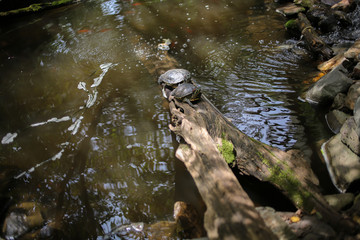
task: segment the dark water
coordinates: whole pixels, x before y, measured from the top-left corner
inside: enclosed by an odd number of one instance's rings
[[[189,69],[210,100],[246,134],[268,144],[284,149],[298,148],[314,159],[316,154],[312,152],[317,142],[329,135],[317,110],[300,101],[299,96],[306,85],[303,81],[312,77],[315,66],[304,50],[289,39],[283,27],[284,19],[275,13],[274,7],[259,0],[235,1],[129,1],[88,1],[71,6],[45,12],[35,16],[26,16],[1,26],[0,39],[0,134],[1,200],[4,206],[1,212],[4,218],[8,206],[24,202],[35,202],[41,205],[46,224],[57,227],[51,236],[75,239],[101,238],[117,226],[140,222],[150,225],[159,221],[171,221],[174,201],[181,199],[195,199],[197,193],[187,185],[189,180],[184,178],[183,169],[173,155],[177,144],[167,126],[171,120],[155,79],[138,59],[134,40],[155,46],[166,38],[172,39],[170,53],[181,63],[182,67]],[[117,238],[136,238],[125,230]]]

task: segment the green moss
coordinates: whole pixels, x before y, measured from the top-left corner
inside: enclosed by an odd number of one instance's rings
[[[288,29],[292,30],[293,29],[297,29],[297,21],[294,19],[292,19],[288,21],[285,23],[285,28]]]
[[[235,160],[234,147],[232,143],[224,138],[222,138],[222,146],[218,145],[218,149],[224,158],[227,163],[229,164],[233,164]]]
[[[16,9],[5,12],[0,12],[0,17],[3,16],[8,16],[26,13],[32,12],[36,12],[50,7],[59,6],[69,3],[70,3],[74,0],[57,0],[59,1],[54,1],[46,3],[42,3],[32,4],[30,6],[23,8]]]
[[[276,185],[280,186],[287,193],[289,197],[294,203],[298,207],[304,210],[309,212],[313,209],[309,201],[310,197],[312,196],[310,192],[304,190],[300,182],[295,175],[295,174],[288,166],[286,162],[279,161],[271,166],[270,162],[260,153],[258,155],[261,159],[264,164],[267,165],[270,172],[270,176],[267,180],[271,182]],[[285,165],[285,170],[284,168]]]

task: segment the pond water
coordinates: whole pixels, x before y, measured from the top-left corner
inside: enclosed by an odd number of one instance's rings
[[[177,143],[167,126],[170,122],[168,110],[154,76],[150,74],[136,55],[135,40],[153,47],[167,38],[172,40],[170,52],[184,68],[188,69],[209,99],[242,131],[254,138],[284,150],[298,148],[314,160],[317,172],[326,186],[327,176],[313,151],[318,141],[329,136],[319,111],[302,102],[299,97],[316,66],[296,41],[289,40],[283,27],[284,19],[275,12],[275,6],[260,0],[233,1],[229,0],[159,1],[132,1],[100,0],[82,2],[74,5],[48,11],[35,16],[26,16],[1,26],[0,39],[0,140],[0,198],[3,207],[0,212],[3,221],[9,207],[22,202],[35,202],[40,205],[46,224],[56,230],[47,234],[53,237],[77,239],[102,238],[117,227],[140,222],[148,225],[161,221],[172,221],[173,205],[176,200],[187,200],[196,206],[197,193],[183,167],[174,156]],[[121,239],[146,238],[145,234],[125,230],[112,237]]]

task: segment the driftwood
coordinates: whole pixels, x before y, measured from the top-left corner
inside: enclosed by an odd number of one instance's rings
[[[242,174],[251,175],[262,181],[268,181],[280,189],[294,204],[297,208],[308,214],[316,212],[320,216],[336,230],[351,233],[357,231],[355,223],[345,218],[341,214],[330,207],[321,194],[318,188],[318,180],[311,169],[309,162],[296,151],[285,152],[277,148],[269,146],[249,137],[236,128],[230,121],[223,116],[203,94],[200,100],[193,107],[186,103],[172,99],[169,104],[172,117],[172,122],[169,126],[172,131],[183,139],[176,152],[176,157],[184,162],[194,181],[208,209],[205,214],[204,225],[210,239],[223,239],[229,237],[229,239],[276,239],[271,231],[266,227],[264,222],[255,209],[254,205],[230,169],[219,149],[224,141],[231,143],[236,166]],[[149,72],[157,76],[169,69],[180,66],[176,60],[165,51],[151,51],[151,46],[138,44],[136,52]]]
[[[307,18],[304,13],[300,13],[299,12],[297,21],[298,23],[298,27],[306,43],[309,48],[309,50],[324,57],[324,59],[328,59],[332,57],[333,53],[332,49],[328,46],[316,32],[316,31],[312,26],[310,22]]]

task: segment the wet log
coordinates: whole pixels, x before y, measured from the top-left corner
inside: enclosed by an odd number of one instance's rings
[[[298,16],[298,26],[305,41],[310,51],[321,56],[325,59],[328,59],[332,57],[333,53],[332,49],[327,45],[317,33],[315,29],[312,26],[310,22],[307,18],[303,13],[299,13]]]

